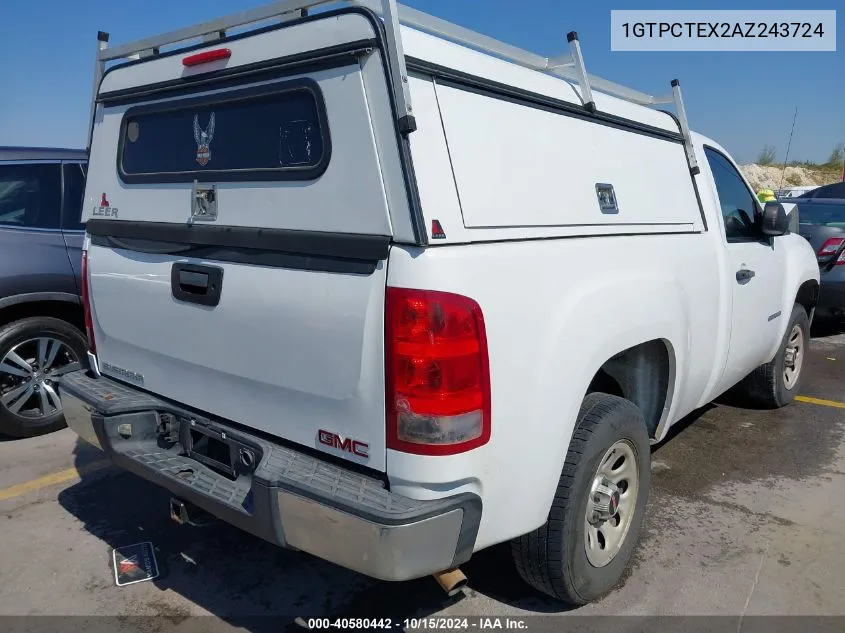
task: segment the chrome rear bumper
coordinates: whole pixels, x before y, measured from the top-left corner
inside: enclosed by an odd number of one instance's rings
[[[67,394],[61,394],[60,390],[60,397],[65,419],[68,425],[80,438],[102,450],[104,450],[95,431],[92,419],[93,407],[82,400]]]
[[[375,578],[394,581],[408,580],[456,567],[470,558],[481,518],[481,501],[476,495],[465,493],[444,499],[421,501],[391,493],[380,479],[249,433],[230,424],[213,420],[110,379],[77,372],[63,376],[58,388],[69,427],[85,440],[102,449],[114,463],[169,490],[173,494],[246,531],[281,546],[294,548]],[[189,420],[220,432],[254,451],[257,457],[255,469],[229,477],[185,454],[182,439],[167,446],[161,423],[167,421]],[[187,432],[171,422],[168,438],[181,437]]]

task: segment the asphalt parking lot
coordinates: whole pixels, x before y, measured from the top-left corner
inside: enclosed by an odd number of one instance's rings
[[[729,397],[688,417],[667,441],[653,450],[653,484],[644,537],[631,571],[621,586],[600,602],[571,612],[531,591],[515,574],[506,545],[482,552],[463,568],[471,585],[463,598],[448,599],[430,578],[401,584],[376,582],[300,553],[283,551],[219,522],[207,527],[179,527],[168,520],[168,494],[134,476],[107,466],[97,450],[79,442],[69,430],[30,440],[0,440],[0,615],[114,615],[112,630],[180,630],[191,615],[214,614],[223,624],[248,629],[254,616],[279,616],[278,623],[291,622],[295,616],[390,617],[397,621],[407,617],[472,615],[523,616],[532,614],[677,615],[845,615],[845,506],[841,503],[845,475],[845,333],[822,332],[813,339],[801,401],[779,411],[758,411],[731,406]],[[157,580],[124,587],[115,587],[110,549],[141,541],[153,541],[162,573]]]

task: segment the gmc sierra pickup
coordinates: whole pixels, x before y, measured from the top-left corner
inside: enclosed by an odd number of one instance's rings
[[[100,34],[99,68],[115,61],[97,82],[85,203],[87,237],[82,269],[91,370],[63,375],[58,388],[70,426],[123,467],[173,492],[173,513],[182,521],[194,505],[270,542],[304,551],[376,578],[398,581],[454,570],[483,548],[509,540],[521,577],[542,592],[576,605],[598,598],[618,582],[638,540],[650,483],[650,444],[662,440],[673,423],[737,384],[762,406],[784,407],[798,391],[820,279],[815,254],[781,204],[760,205],[725,148],[689,130],[678,82],[671,84],[676,115],[644,106],[665,101],[586,74],[576,33],[569,34],[570,54],[548,60],[388,1],[363,0],[301,16],[287,14],[268,27],[226,36],[225,30],[320,1],[290,0],[111,50]],[[158,53],[160,47],[192,37],[199,43]]]

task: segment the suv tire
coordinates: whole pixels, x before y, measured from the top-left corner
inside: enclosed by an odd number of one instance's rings
[[[27,403],[39,404],[38,393],[44,384],[55,392],[53,387],[55,380],[68,365],[68,359],[77,362],[80,368],[87,366],[87,341],[77,328],[62,320],[49,317],[32,317],[12,322],[0,328],[0,433],[17,438],[33,437],[56,431],[66,426],[62,410],[49,411],[54,407],[52,393],[48,401],[48,413],[40,415],[26,415]],[[39,352],[38,342],[41,338],[59,343],[50,343],[44,347],[45,360],[52,356],[52,361],[48,366],[48,371],[41,374],[37,356]],[[10,360],[12,350],[21,350],[16,358],[22,358],[21,354],[26,355],[25,361],[32,361],[31,368],[39,372],[30,376],[20,375],[27,370],[17,362]],[[39,390],[28,396],[14,397],[13,392],[23,387],[24,381]],[[31,398],[24,403],[18,401],[24,397]],[[19,403],[21,408],[13,410]]]

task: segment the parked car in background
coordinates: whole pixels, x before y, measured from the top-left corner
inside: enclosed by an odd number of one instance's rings
[[[804,195],[818,188],[817,184],[812,186],[801,186],[791,187],[777,191],[776,195],[778,199],[789,199]]]
[[[836,199],[841,200],[845,199],[845,181],[842,182],[834,183],[815,188],[813,190],[803,194],[798,197],[800,199]]]
[[[54,387],[54,380],[63,373],[81,367],[84,363],[86,348],[79,282],[84,227],[80,220],[87,164],[86,154],[83,150],[9,147],[0,147],[0,433],[17,437],[28,437],[53,431],[65,426],[61,404]]]
[[[845,317],[845,199],[811,199],[807,200],[799,198],[794,201],[798,206],[799,231],[811,244],[815,252],[819,263],[821,284],[819,302],[816,308],[816,314],[819,318],[838,319]]]

